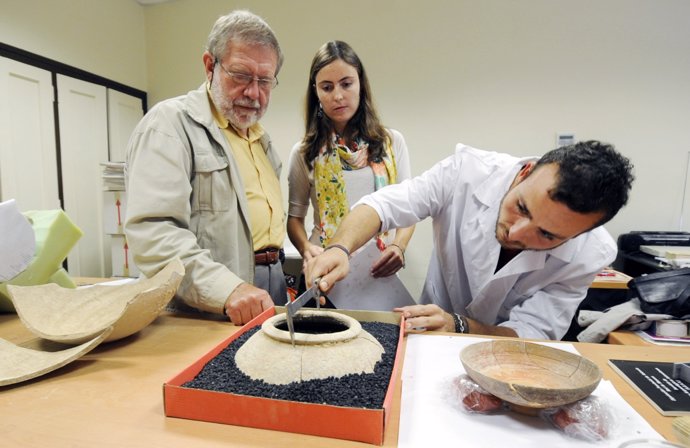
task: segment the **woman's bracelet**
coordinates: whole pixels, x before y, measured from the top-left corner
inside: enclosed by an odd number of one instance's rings
[[[405,266],[405,251],[400,245],[393,243],[388,244],[388,246],[394,246],[401,250],[403,261],[402,268],[406,267]]]
[[[324,248],[324,251],[334,248],[337,248],[341,250],[346,254],[349,259],[350,257],[350,252],[347,248],[342,245],[338,244],[331,244]]]

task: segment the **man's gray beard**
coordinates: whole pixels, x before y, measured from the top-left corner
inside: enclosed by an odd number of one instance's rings
[[[236,129],[245,130],[249,128],[258,122],[259,118],[258,114],[253,114],[248,121],[239,119],[235,114],[233,109],[233,105],[222,92],[219,82],[211,82],[210,92],[214,103],[223,117],[229,121]]]

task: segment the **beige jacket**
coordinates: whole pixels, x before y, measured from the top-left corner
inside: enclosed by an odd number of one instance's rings
[[[126,171],[127,202],[125,232],[134,261],[145,276],[152,276],[174,258],[179,257],[185,265],[186,273],[177,295],[188,305],[201,310],[223,314],[226,298],[241,283],[254,281],[254,259],[248,207],[242,179],[228,142],[213,119],[205,84],[186,95],[164,101],[152,108],[134,130],[128,145]],[[267,133],[260,140],[276,173],[279,178],[282,164],[271,143]]]

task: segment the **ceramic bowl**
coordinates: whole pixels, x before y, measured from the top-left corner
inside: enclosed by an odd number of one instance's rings
[[[470,345],[461,351],[460,359],[468,375],[488,392],[513,405],[536,409],[562,406],[585,398],[596,388],[603,374],[596,364],[579,355],[544,345],[516,340],[493,340]]]

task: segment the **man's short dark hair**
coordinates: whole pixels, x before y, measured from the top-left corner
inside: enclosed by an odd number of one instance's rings
[[[556,183],[549,193],[551,199],[565,204],[572,210],[579,213],[590,213],[603,212],[604,216],[597,226],[605,223],[612,219],[627,202],[634,177],[632,173],[633,167],[629,159],[620,154],[612,145],[593,140],[577,143],[552,150],[543,155],[536,164],[533,171],[540,166],[554,163],[559,166]]]

